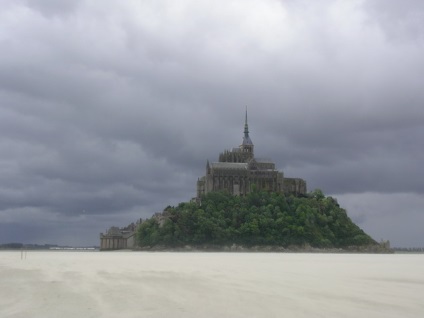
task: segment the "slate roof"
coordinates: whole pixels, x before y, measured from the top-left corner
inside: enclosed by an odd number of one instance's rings
[[[243,145],[253,145],[253,143],[248,134],[247,132],[243,138],[242,146]]]

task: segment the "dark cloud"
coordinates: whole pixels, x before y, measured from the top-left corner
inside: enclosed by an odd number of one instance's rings
[[[415,208],[424,191],[423,158],[424,113],[422,107],[424,92],[421,87],[424,68],[422,26],[424,9],[419,1],[410,1],[399,6],[396,1],[339,2],[327,1],[312,4],[301,1],[232,1],[223,7],[212,2],[183,1],[106,3],[97,5],[87,1],[4,1],[0,15],[0,214],[1,241],[70,242],[77,244],[96,244],[99,232],[111,225],[123,225],[195,196],[195,181],[203,174],[206,160],[216,161],[220,151],[236,146],[241,142],[245,107],[248,106],[251,135],[258,156],[272,158],[287,175],[307,179],[309,189],[318,188],[343,199],[352,215],[371,234],[394,240],[400,245],[418,245],[424,239],[418,230],[402,240],[403,229],[395,230],[400,214],[385,215],[384,226],[375,222],[386,208],[377,206],[380,199],[390,208],[403,195],[412,201],[410,207],[404,199],[405,227],[415,224],[421,216]],[[353,203],[359,199],[360,212]]]
[[[422,213],[423,197],[422,195],[403,193],[390,194],[365,192],[360,194],[346,194],[337,196],[338,202],[347,209],[352,219],[357,222],[366,232],[372,232],[375,239],[379,241],[390,239],[392,246],[400,247],[405,246],[413,246],[417,247],[421,246],[422,238],[421,224],[424,220],[424,214]]]

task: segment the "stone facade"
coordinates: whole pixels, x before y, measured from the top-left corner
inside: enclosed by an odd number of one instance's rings
[[[132,224],[125,228],[112,227],[108,230],[104,233],[106,234],[100,233],[100,250],[112,250],[127,249],[131,249],[135,247],[135,226],[136,225]]]
[[[286,194],[301,195],[306,194],[307,189],[305,180],[298,178],[285,178],[283,172],[276,170],[274,162],[268,159],[259,158],[255,158],[254,153],[254,146],[249,134],[246,111],[243,142],[240,146],[231,150],[227,150],[219,155],[219,161],[211,163],[207,160],[206,169],[206,174],[197,180],[197,192],[196,199],[200,200],[201,196],[213,191],[227,191],[232,194],[244,196],[252,190],[254,185],[260,191],[278,192]]]

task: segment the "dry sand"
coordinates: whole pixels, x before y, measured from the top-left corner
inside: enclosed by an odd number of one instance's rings
[[[262,317],[424,317],[424,255],[306,254],[238,253],[178,253],[118,252],[70,252],[58,251],[42,252],[28,251],[25,259],[21,259],[21,252],[3,251],[0,255],[0,317],[52,317],[56,318],[79,317]]]

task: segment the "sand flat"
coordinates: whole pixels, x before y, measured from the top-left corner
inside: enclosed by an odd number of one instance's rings
[[[424,255],[322,254],[243,253],[214,253],[128,252],[28,251],[23,260],[20,251],[1,251],[0,256],[0,317],[81,317],[291,317],[424,317],[424,311]]]

